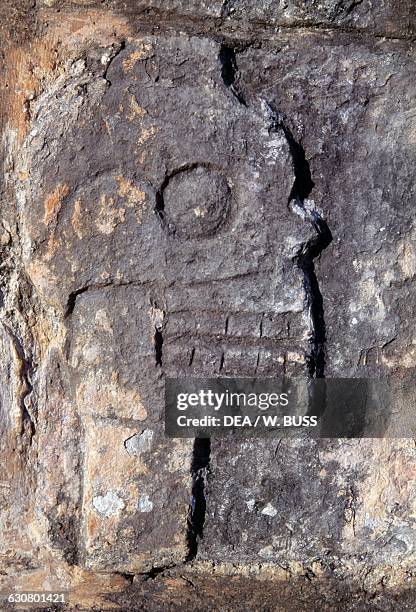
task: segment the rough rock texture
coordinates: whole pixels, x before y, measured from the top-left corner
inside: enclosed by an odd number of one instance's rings
[[[1,118],[2,129],[0,417],[1,446],[0,509],[0,589],[71,590],[71,609],[414,610],[415,445],[413,440],[325,440],[187,441],[166,439],[163,434],[164,376],[352,376],[413,375],[416,360],[414,183],[415,115],[414,55],[415,17],[414,2],[326,1],[77,1],[4,2],[0,2],[3,32]]]

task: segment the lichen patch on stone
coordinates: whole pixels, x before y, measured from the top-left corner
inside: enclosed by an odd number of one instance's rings
[[[102,515],[108,518],[109,517],[117,514],[123,509],[125,505],[123,501],[117,494],[112,491],[108,491],[105,495],[93,497],[92,503],[97,512]]]
[[[138,508],[140,512],[145,513],[151,512],[153,509],[153,503],[150,499],[148,495],[144,495],[139,499],[138,504]]]
[[[152,443],[154,432],[151,430],[144,430],[140,433],[136,434],[125,441],[124,445],[129,455],[134,455],[138,456],[142,453],[149,452],[152,447]]]

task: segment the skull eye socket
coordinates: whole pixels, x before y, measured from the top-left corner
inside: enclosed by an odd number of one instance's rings
[[[209,237],[215,234],[228,217],[231,203],[231,190],[225,177],[219,171],[201,166],[181,170],[173,174],[167,182],[159,197],[159,203],[157,207],[157,211],[170,232],[178,237],[189,238]]]

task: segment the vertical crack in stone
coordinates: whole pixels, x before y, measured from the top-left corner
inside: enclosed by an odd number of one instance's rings
[[[22,417],[21,436],[28,430],[29,436],[29,444],[31,445],[34,436],[36,432],[36,417],[28,407],[27,402],[33,391],[31,380],[34,368],[32,362],[31,355],[27,358],[21,341],[8,325],[2,323],[12,342],[19,364],[19,376],[21,381],[22,387],[19,399],[19,403]]]
[[[226,87],[229,88],[232,93],[239,103],[247,108],[247,104],[242,93],[239,89],[237,82],[239,72],[236,60],[236,56],[235,49],[224,44],[220,48],[218,57],[221,65],[221,77]]]
[[[169,229],[165,213],[165,208],[163,192],[169,181],[168,176],[163,183],[160,189],[156,194],[156,200],[155,205],[154,212],[157,216],[160,222],[162,229],[169,232]]]
[[[195,355],[196,348],[194,346],[191,351],[190,358],[189,360],[188,367],[190,367],[192,366]]]
[[[158,307],[158,303],[152,299],[150,301],[151,306],[150,311],[150,316],[151,320],[154,330],[154,337],[153,344],[154,342],[155,363],[156,367],[162,367],[163,357],[163,345],[164,339],[163,334],[163,330],[165,322],[165,311]]]
[[[192,486],[192,490],[191,505],[188,517],[188,530],[187,534],[188,552],[187,562],[195,559],[198,551],[198,545],[200,540],[203,536],[203,532],[206,515],[206,488],[207,478],[210,466],[211,442],[209,438],[196,438],[194,441],[192,462],[191,466]]]
[[[311,211],[311,221],[313,226],[317,233],[317,236],[304,245],[296,257],[296,262],[298,266],[302,271],[304,275],[304,285],[312,324],[311,347],[311,354],[309,358],[309,372],[311,377],[320,378],[325,378],[325,356],[326,330],[323,299],[315,269],[314,261],[329,245],[332,241],[332,234],[325,220],[322,219],[317,211]]]
[[[283,117],[269,105],[267,105],[271,119],[270,132],[282,129],[288,143],[292,157],[295,175],[295,180],[289,198],[289,205],[294,212],[311,223],[316,232],[316,236],[302,245],[294,260],[297,266],[302,270],[307,303],[310,315],[312,331],[310,340],[311,348],[308,358],[308,370],[311,378],[325,378],[325,355],[326,333],[323,298],[316,273],[314,261],[329,245],[332,241],[332,233],[327,223],[315,208],[311,206],[311,202],[307,200],[314,186],[309,165],[303,147],[295,139],[292,133],[285,123]]]
[[[162,367],[163,345],[163,335],[161,329],[156,328],[155,331],[154,338],[155,356],[155,360],[156,366]]]

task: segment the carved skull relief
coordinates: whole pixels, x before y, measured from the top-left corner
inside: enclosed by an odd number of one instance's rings
[[[19,170],[32,178],[20,181],[20,205],[25,211],[27,272],[48,312],[60,313],[63,329],[61,346],[50,356],[64,373],[65,400],[81,423],[82,436],[76,442],[82,470],[65,467],[71,486],[58,492],[48,485],[49,496],[41,504],[47,520],[56,505],[74,514],[73,535],[88,567],[128,571],[185,559],[187,555],[187,518],[190,506],[192,441],[166,440],[163,434],[163,376],[269,375],[304,372],[309,334],[302,277],[292,260],[313,230],[287,208],[295,176],[290,148],[283,131],[272,130],[266,106],[260,99],[251,107],[236,103],[234,94],[220,78],[219,45],[179,37],[173,43],[150,37],[131,41],[124,48],[98,49],[73,62],[64,75],[36,103],[36,118],[24,144],[26,167]],[[48,96],[59,99],[59,113],[49,111]],[[58,547],[65,546],[52,531],[49,535]]]

